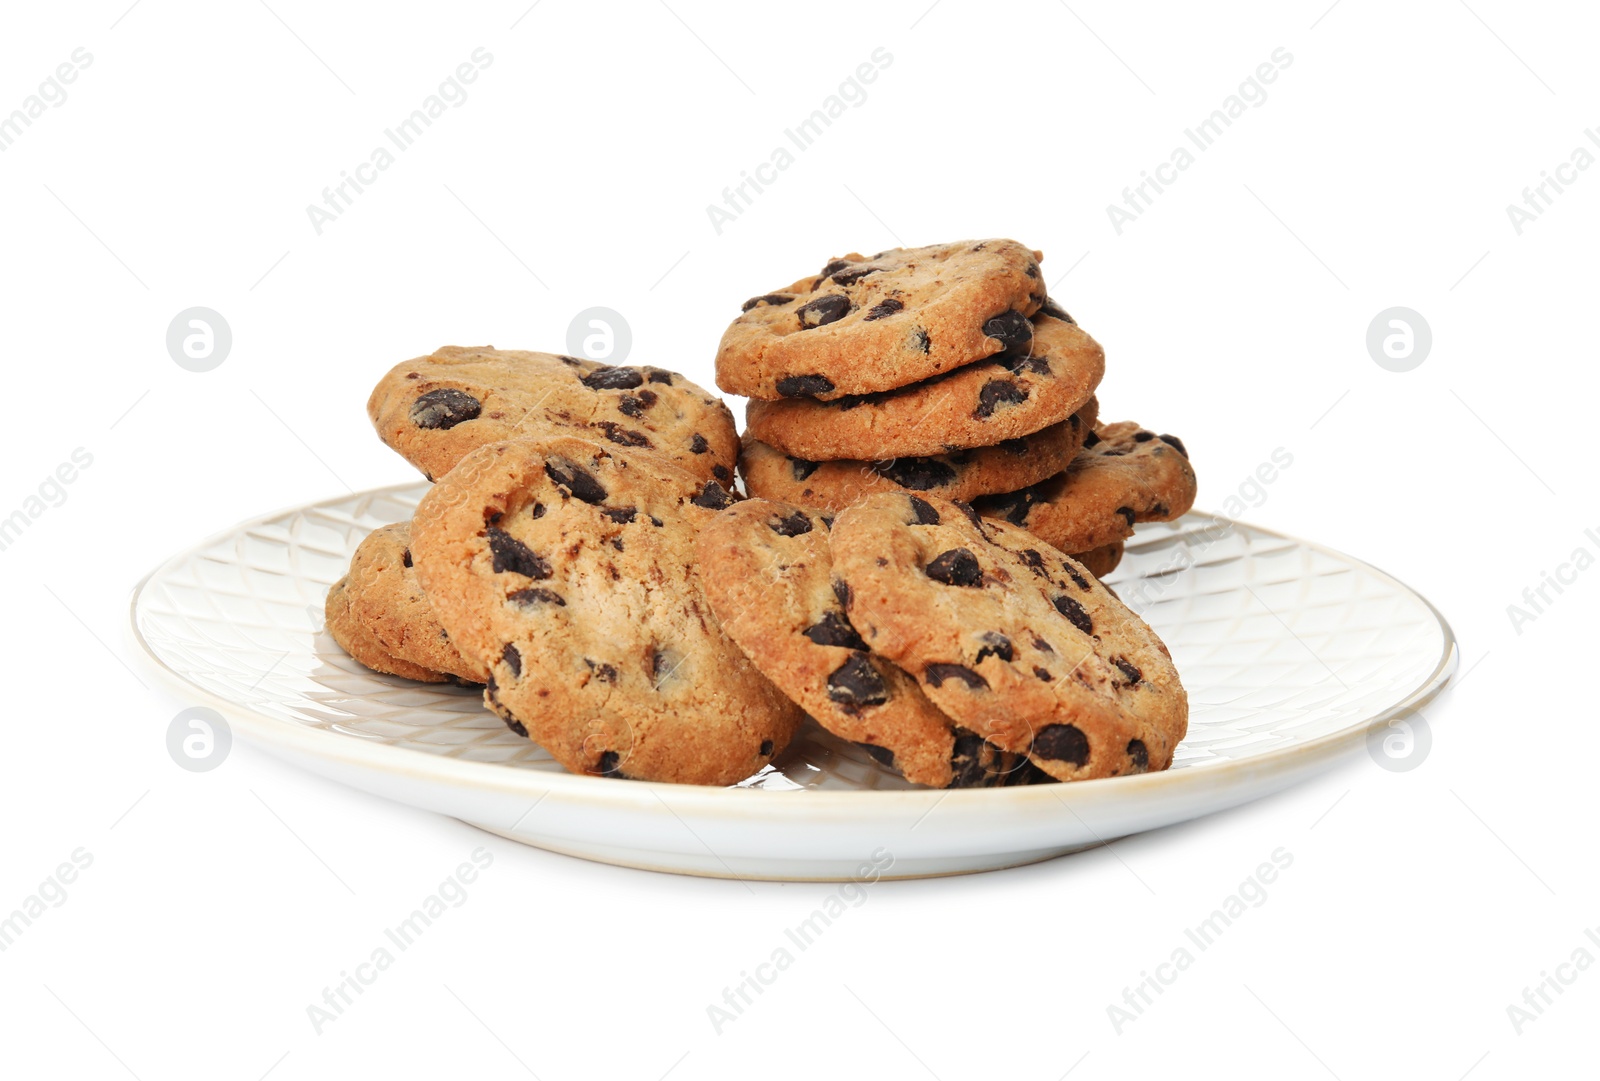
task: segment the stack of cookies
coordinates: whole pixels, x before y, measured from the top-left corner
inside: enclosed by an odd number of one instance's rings
[[[1191,507],[1197,486],[1182,441],[1129,423],[1101,424],[1095,392],[1105,371],[1104,350],[1044,291],[1039,253],[1007,239],[886,250],[868,259],[854,253],[828,262],[818,273],[749,300],[724,334],[717,357],[716,378],[722,390],[750,397],[740,467],[749,494],[834,513],[873,493],[907,491],[971,503],[981,515],[1026,528],[1101,576],[1115,567],[1136,522],[1171,520]]]
[[[395,366],[375,387],[367,411],[381,438],[434,482],[410,522],[382,526],[365,539],[326,601],[328,631],[366,667],[414,680],[482,685],[485,707],[575,773],[676,783],[733,784],[780,757],[807,716],[913,782],[947,789],[1100,778],[1167,768],[1187,723],[1187,699],[1164,644],[1097,579],[1113,568],[1135,523],[1184,514],[1196,485],[1182,442],[1129,423],[1100,424],[1095,393],[1104,371],[1103,350],[1043,293],[1036,253],[1007,240],[850,255],[783,289],[752,299],[724,336],[716,364],[721,387],[753,397],[742,447],[727,405],[675,372],[531,352],[451,347]]]

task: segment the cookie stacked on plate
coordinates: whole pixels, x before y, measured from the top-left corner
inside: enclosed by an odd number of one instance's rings
[[[1100,575],[1113,569],[1136,522],[1170,520],[1190,509],[1196,482],[1181,440],[1126,423],[1100,426],[1096,390],[1106,369],[1103,349],[1045,292],[1039,254],[1012,240],[994,239],[844,256],[782,289],[752,297],[724,334],[717,356],[716,379],[722,390],[751,397],[739,466],[750,494],[834,513],[875,492],[906,491],[973,503],[980,514],[1029,529]]]

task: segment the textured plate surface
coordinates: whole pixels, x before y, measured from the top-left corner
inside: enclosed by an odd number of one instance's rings
[[[918,788],[885,771],[864,753],[811,725],[774,766],[730,789],[652,784],[568,775],[534,744],[512,734],[466,688],[426,685],[370,672],[343,653],[323,627],[323,598],[371,528],[408,518],[427,486],[419,482],[284,511],[237,527],[167,561],[140,585],[133,600],[133,633],[154,663],[198,703],[219,709],[241,736],[312,770],[364,790],[461,818],[491,831],[555,851],[643,868],[730,877],[847,879],[876,852],[894,861],[885,877],[962,873],[1030,862],[1231,807],[1285,787],[1362,744],[1369,731],[1407,714],[1439,692],[1455,670],[1458,655],[1448,625],[1424,599],[1388,575],[1346,555],[1225,519],[1193,513],[1175,524],[1142,528],[1108,583],[1162,635],[1172,652],[1191,699],[1191,725],[1171,771],[1138,777],[998,790],[942,792]]]

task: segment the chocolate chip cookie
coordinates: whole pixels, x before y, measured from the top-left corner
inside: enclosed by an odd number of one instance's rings
[[[465,681],[482,685],[489,676],[485,665],[465,659],[452,643],[419,584],[410,550],[410,522],[382,526],[367,536],[354,553],[346,583],[351,616],[369,630],[388,654],[432,671],[456,676]]]
[[[832,577],[828,541],[829,520],[823,515],[784,503],[752,498],[724,510],[702,529],[695,549],[701,565],[718,569],[702,579],[706,595],[722,627],[756,666],[826,729],[865,748],[878,762],[898,769],[908,780],[937,788],[992,787],[1027,782],[1038,778],[1023,756],[1006,753],[956,725],[929,702],[911,677],[883,658],[872,655],[844,612],[843,585]]]
[[[1129,421],[1099,427],[1066,471],[1033,486],[1008,493],[977,498],[972,503],[981,515],[1022,527],[1063,551],[1085,551],[1131,537],[1136,522],[1169,521],[1184,515],[1193,505],[1198,483],[1183,442],[1173,435],[1158,435]]]
[[[896,458],[885,461],[811,461],[790,457],[764,443],[745,436],[739,468],[749,494],[837,512],[869,493],[900,490],[928,492],[950,499],[968,500],[983,494],[1010,491],[1037,482],[1067,469],[1095,425],[1092,405],[1079,413],[1042,431],[1009,440],[995,446],[960,450],[937,456]]]
[[[389,652],[364,623],[351,613],[347,578],[342,578],[330,588],[325,601],[325,625],[334,639],[351,657],[364,666],[375,671],[427,683],[450,682],[450,677],[443,673],[395,656]]]
[[[1166,769],[1187,728],[1187,697],[1166,648],[1153,631],[1070,558],[1022,530],[980,518],[963,504],[903,494],[873,495],[838,515],[830,536],[834,573],[846,583],[846,613],[868,647],[918,677],[927,696],[946,714],[1003,749],[1026,753],[1039,768],[1064,782]]]
[[[724,786],[751,776],[785,748],[802,715],[721,630],[701,590],[702,570],[693,555],[695,533],[735,500],[718,481],[699,478],[651,454],[636,454],[569,436],[545,435],[538,438],[489,444],[468,455],[423,498],[413,522],[411,548],[419,578],[449,636],[465,656],[484,662],[490,670],[484,701],[517,733],[530,736],[572,772],[647,780]]]
[[[432,480],[443,475],[469,452],[487,443],[534,434],[554,428],[623,449],[651,450],[703,479],[714,479],[731,489],[739,442],[728,406],[679,374],[653,367],[620,367],[548,353],[447,346],[428,356],[396,365],[376,386],[367,404],[368,413],[381,438]]]
[[[1009,239],[884,250],[869,258],[854,253],[828,262],[817,275],[749,300],[722,337],[716,360],[717,384],[725,391],[758,399],[809,398],[828,400],[847,395],[889,390],[1003,351],[1026,354],[1033,327],[1028,318],[1046,301],[1038,263],[1042,256]]]
[[[1104,374],[1104,350],[1060,309],[1049,303],[1032,319],[1033,333],[1027,349],[961,367],[940,377],[879,393],[841,397],[825,402],[802,399],[750,402],[746,412],[750,435],[796,457],[811,460],[852,459],[936,455],[954,448],[990,445],[1039,430],[1078,412],[1092,397]]]

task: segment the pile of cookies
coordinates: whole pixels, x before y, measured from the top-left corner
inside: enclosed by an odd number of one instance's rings
[[[1181,515],[1194,497],[1194,476],[1180,441],[1128,424],[1098,425],[1094,393],[1104,370],[1102,350],[1043,294],[1036,252],[999,240],[846,257],[785,289],[754,298],[724,336],[717,360],[718,385],[753,397],[743,449],[727,405],[675,372],[530,352],[450,347],[394,367],[375,387],[367,410],[382,439],[434,482],[410,522],[383,526],[364,540],[326,600],[328,630],[364,666],[409,679],[482,685],[485,706],[575,773],[680,783],[731,784],[757,773],[784,752],[807,716],[913,782],[938,787],[993,787],[1164,770],[1187,726],[1187,699],[1166,647],[1097,577],[1114,565],[1135,522]]]
[[[717,358],[717,381],[722,390],[751,397],[740,466],[749,494],[837,512],[869,493],[902,490],[971,502],[982,515],[1026,528],[1102,575],[1115,568],[1136,523],[1177,518],[1191,507],[1197,485],[1182,441],[1127,423],[1100,425],[1096,391],[1105,371],[1104,350],[1046,295],[1039,264],[1042,255],[1007,239],[845,255],[788,287],[750,299],[724,335]]]

